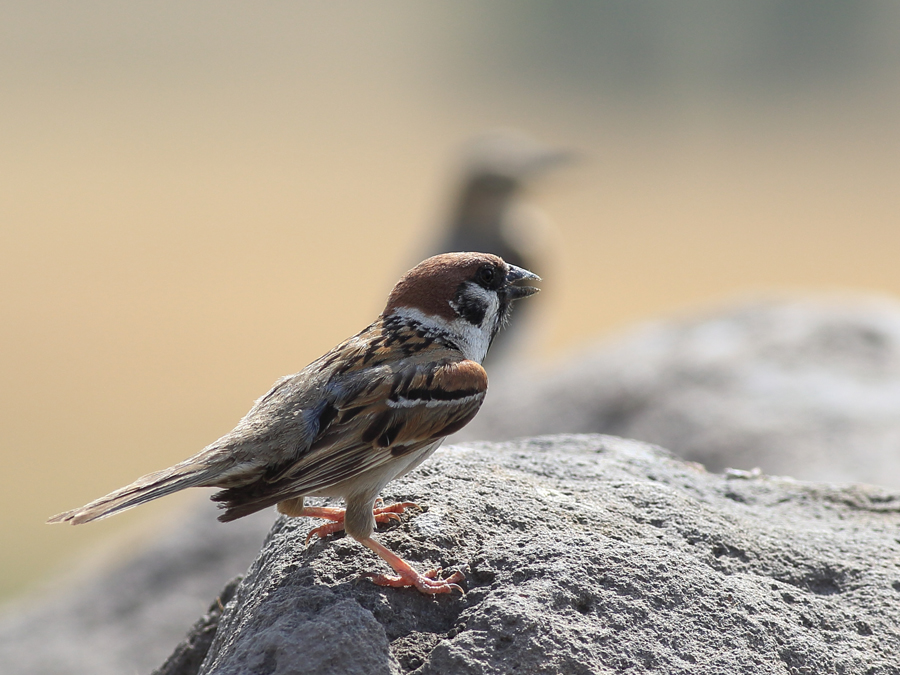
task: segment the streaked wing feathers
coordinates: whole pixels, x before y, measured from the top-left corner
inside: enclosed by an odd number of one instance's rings
[[[442,348],[433,348],[390,367],[386,364],[347,373],[340,381],[342,386],[330,388],[332,396],[320,406],[317,435],[308,450],[299,457],[267,472],[265,476],[249,485],[226,489],[213,496],[214,500],[224,502],[228,510],[220,519],[229,520],[290,498],[318,491],[341,483],[398,458],[421,449],[465,426],[477,414],[487,390],[487,376],[482,367],[473,361],[463,359]],[[434,352],[442,353],[443,357],[433,361]]]

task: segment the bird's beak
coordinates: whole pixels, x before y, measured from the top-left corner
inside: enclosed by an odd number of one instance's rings
[[[541,289],[531,286],[517,286],[512,284],[526,280],[542,281],[539,276],[529,271],[514,265],[509,265],[509,270],[506,276],[505,290],[508,298],[511,301],[527,297],[536,293]]]

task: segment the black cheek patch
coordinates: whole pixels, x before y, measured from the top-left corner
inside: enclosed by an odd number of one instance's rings
[[[465,282],[458,287],[454,303],[454,308],[457,314],[462,318],[473,325],[480,326],[484,320],[487,309],[487,306],[481,298],[473,294],[467,292],[467,282]]]

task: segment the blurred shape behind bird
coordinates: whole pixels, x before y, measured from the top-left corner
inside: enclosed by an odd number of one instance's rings
[[[545,215],[538,209],[524,202],[521,197],[534,181],[551,169],[570,162],[577,158],[577,154],[568,150],[547,146],[518,131],[498,129],[484,132],[470,139],[461,148],[457,182],[439,240],[431,249],[430,254],[466,251],[481,251],[494,254],[517,266],[540,270],[546,266],[550,256],[552,227]],[[532,314],[529,308],[521,308],[514,330],[507,330],[497,336],[487,360],[495,364],[508,359],[520,342],[522,335],[534,332],[529,329],[519,330],[523,314]]]

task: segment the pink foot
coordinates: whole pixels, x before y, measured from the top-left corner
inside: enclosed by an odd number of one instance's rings
[[[411,568],[407,571],[402,571],[398,576],[392,576],[373,573],[366,573],[362,576],[368,577],[376,585],[392,587],[415,587],[421,592],[427,594],[440,594],[455,591],[465,594],[464,590],[457,583],[465,579],[464,575],[458,571],[454,572],[451,576],[445,579],[439,579],[440,569],[433,569],[421,575]]]
[[[459,570],[444,580],[439,577],[441,570],[430,570],[423,574],[416,572],[408,563],[391,551],[370,537],[359,542],[375,552],[393,568],[397,575],[393,576],[371,573],[363,574],[379,586],[402,587],[414,587],[423,593],[431,595],[458,591],[464,595],[465,591],[457,584],[466,578]]]
[[[314,536],[320,539],[325,539],[330,534],[344,530],[343,518],[339,521],[330,522],[318,527],[314,528],[308,532],[305,543],[308,545]]]
[[[307,535],[306,544],[310,542],[314,536],[323,539],[329,535],[344,530],[345,509],[326,507],[304,507],[301,515],[311,517],[323,518],[332,521],[311,530]],[[401,520],[399,514],[404,513],[407,508],[413,507],[418,508],[417,504],[410,502],[402,502],[385,507],[381,506],[373,510],[376,523],[387,523]],[[383,504],[383,500],[379,498],[375,504]]]
[[[420,508],[417,503],[409,502],[397,503],[387,506],[380,506],[374,509],[376,522],[387,522],[391,520],[400,520],[399,515],[405,512],[406,508]]]

